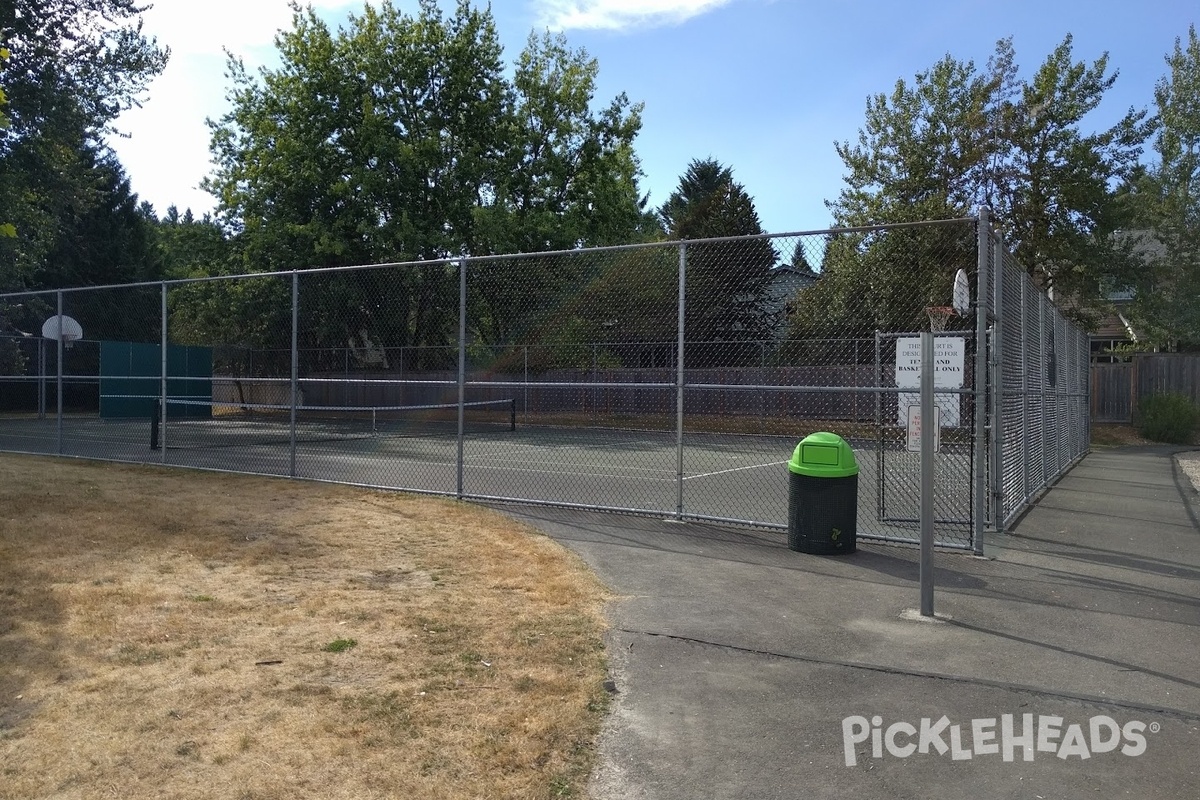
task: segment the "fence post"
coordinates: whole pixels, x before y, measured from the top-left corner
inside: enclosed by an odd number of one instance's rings
[[[296,450],[297,446],[296,437],[298,378],[298,312],[299,288],[298,271],[293,270],[291,274],[292,278],[292,309],[291,329],[290,406],[289,442],[289,477],[295,478],[297,473],[296,464]]]
[[[981,207],[977,221],[977,276],[975,321],[974,428],[973,466],[974,478],[972,540],[973,551],[978,555],[982,555],[986,501],[985,473],[987,450],[986,414],[988,409],[987,374],[987,330],[988,312],[987,293],[989,285],[989,260],[993,253],[991,249],[992,239],[989,208]],[[996,346],[995,335],[993,331],[992,349]],[[991,422],[994,428],[996,420],[993,415]],[[997,391],[997,387],[991,386],[992,392]]]
[[[1003,448],[1005,421],[1003,399],[1005,388],[1003,367],[1006,354],[1004,346],[1004,264],[1005,248],[1002,234],[997,234],[993,244],[992,277],[993,299],[991,345],[989,358],[991,395],[990,468],[990,507],[994,530],[998,533],[1003,533],[1005,528],[1003,509],[1004,490],[1003,479]]]
[[[466,259],[458,260],[459,296],[458,357],[457,388],[458,392],[457,427],[456,484],[456,496],[460,501],[464,495],[464,476],[465,444],[464,440],[465,418],[466,349],[467,278],[467,268]]]
[[[64,343],[62,334],[64,309],[63,304],[63,290],[57,290],[57,335],[56,340],[57,356],[56,377],[57,407],[56,438],[57,454],[63,455],[63,426],[64,404],[63,391],[64,387],[63,374]]]
[[[874,396],[875,404],[876,456],[877,465],[876,469],[877,481],[876,493],[877,517],[881,520],[884,516],[884,500],[885,482],[883,458],[884,440],[882,417],[882,393],[883,371],[881,359],[881,332],[877,329],[874,334],[875,386]]]
[[[1041,449],[1041,483],[1035,488],[1039,490],[1047,485],[1047,466],[1049,442],[1049,422],[1047,411],[1048,363],[1050,353],[1047,347],[1046,328],[1045,324],[1047,311],[1048,300],[1044,294],[1038,293],[1037,297],[1038,315],[1039,347],[1042,354],[1042,363],[1039,367],[1038,373]]]
[[[1030,355],[1028,337],[1028,295],[1029,279],[1023,274],[1020,283],[1020,318],[1021,354],[1021,457],[1022,464],[1021,475],[1023,483],[1022,490],[1022,500],[1030,495],[1031,464],[1031,451],[1029,431],[1030,423],[1029,419],[1030,407],[1029,364]]]
[[[676,511],[676,519],[681,520],[683,516],[684,504],[684,421],[685,347],[686,279],[686,242],[680,242],[679,247],[677,328],[676,403],[676,458],[677,462]]]
[[[160,344],[161,356],[161,375],[159,409],[159,417],[161,428],[157,443],[160,449],[159,456],[161,464],[167,462],[169,414],[168,401],[168,348],[169,344],[168,329],[168,310],[167,285],[165,281],[161,285],[160,310],[161,320]]]

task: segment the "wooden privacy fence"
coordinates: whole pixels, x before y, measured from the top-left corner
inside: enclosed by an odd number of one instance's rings
[[[1091,413],[1093,422],[1112,423],[1131,423],[1137,411],[1139,401],[1151,395],[1172,392],[1182,393],[1200,404],[1200,354],[1137,354],[1130,362],[1110,364],[1093,364],[1091,368]]]

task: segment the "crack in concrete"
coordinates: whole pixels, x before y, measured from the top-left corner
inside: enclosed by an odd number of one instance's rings
[[[899,676],[922,678],[992,688],[1057,699],[1067,700],[1129,711],[1145,712],[1167,716],[1190,722],[1200,722],[1200,713],[1091,695],[1066,692],[1027,685],[967,676],[867,663],[782,652],[746,647],[675,634],[618,628],[620,632],[707,646],[743,653],[827,666],[836,666]]]

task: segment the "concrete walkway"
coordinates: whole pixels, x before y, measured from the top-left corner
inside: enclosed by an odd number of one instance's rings
[[[1011,534],[989,543],[989,559],[946,553],[936,557],[936,622],[913,617],[919,599],[916,550],[863,544],[855,555],[834,559],[790,552],[782,534],[558,509],[500,507],[576,550],[619,596],[610,611],[609,653],[617,691],[591,792],[597,800],[727,798],[1151,798],[1195,797],[1200,778],[1200,502],[1166,448],[1131,448],[1090,454],[1028,513]]]

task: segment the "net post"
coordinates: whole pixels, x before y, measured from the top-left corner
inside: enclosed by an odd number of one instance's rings
[[[159,450],[160,445],[159,440],[160,412],[160,403],[158,399],[152,400],[151,417],[150,450]]]
[[[517,427],[517,402],[515,397],[510,399],[510,424],[509,431],[516,431]]]

